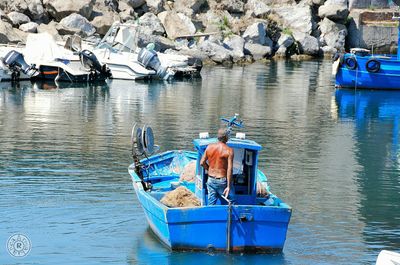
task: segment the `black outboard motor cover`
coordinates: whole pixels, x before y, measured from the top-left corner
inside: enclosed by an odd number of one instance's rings
[[[104,76],[109,77],[111,76],[111,72],[109,68],[105,65],[101,65],[94,53],[88,50],[82,50],[79,54],[83,64],[84,64],[84,66],[91,69],[92,71],[97,72]]]
[[[157,54],[155,51],[146,49],[147,48],[142,48],[139,53],[138,56],[138,62],[140,63],[146,68],[152,69],[156,71],[158,76],[162,78],[163,78],[168,74],[167,69],[162,66]]]
[[[80,52],[80,56],[83,64],[87,67],[100,72],[102,71],[102,66],[95,55],[90,51],[88,50],[83,50]]]
[[[3,64],[4,64],[12,70],[14,71],[18,71],[22,70],[27,75],[32,68],[31,66],[27,64],[24,58],[23,54],[20,53],[14,50],[9,51],[7,54],[3,59]]]

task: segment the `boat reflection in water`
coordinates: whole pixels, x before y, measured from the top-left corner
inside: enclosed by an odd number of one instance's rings
[[[360,203],[358,211],[360,220],[366,224],[362,229],[365,240],[371,250],[376,251],[376,256],[381,249],[398,250],[400,230],[398,223],[400,216],[395,206],[400,198],[399,189],[400,162],[399,144],[400,92],[377,90],[373,91],[361,90],[349,90],[341,89],[335,91],[335,100],[339,122],[354,122],[353,138],[355,143],[353,148],[358,166],[355,180],[360,194]]]

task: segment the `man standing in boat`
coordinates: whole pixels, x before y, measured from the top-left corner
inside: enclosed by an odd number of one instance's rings
[[[233,149],[226,145],[229,137],[229,132],[225,129],[218,129],[218,142],[208,145],[204,154],[200,162],[201,166],[208,171],[207,190],[208,188],[208,205],[215,205],[218,198],[222,199],[221,196],[226,196],[233,204],[234,200],[233,193],[231,189],[232,185],[233,160],[234,156]]]

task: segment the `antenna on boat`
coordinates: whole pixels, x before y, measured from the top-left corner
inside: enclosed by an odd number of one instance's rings
[[[221,119],[222,121],[227,123],[227,130],[228,134],[230,134],[234,127],[242,128],[244,127],[243,122],[240,118],[239,120],[239,114],[235,113],[235,114],[232,118],[228,119],[223,117]]]

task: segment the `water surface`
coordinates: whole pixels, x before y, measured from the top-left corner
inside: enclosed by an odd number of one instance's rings
[[[400,92],[383,92],[335,90],[331,78],[331,66],[329,61],[288,62],[279,61],[234,68],[208,67],[202,70],[203,79],[169,83],[113,81],[105,85],[73,86],[57,89],[47,85],[33,85],[28,82],[15,86],[1,83],[0,94],[0,264],[237,264],[373,264],[381,249],[400,251],[400,197],[399,144]],[[204,130],[214,135],[220,124],[218,118],[239,112],[245,121],[246,136],[263,144],[259,166],[268,173],[271,190],[294,208],[283,253],[276,255],[234,255],[169,251],[151,234],[133,190],[127,168],[130,163],[130,132],[133,121],[152,125],[160,149],[193,149],[191,140]],[[21,259],[12,258],[4,247],[8,238],[18,232],[29,236],[33,246],[28,256]]]

